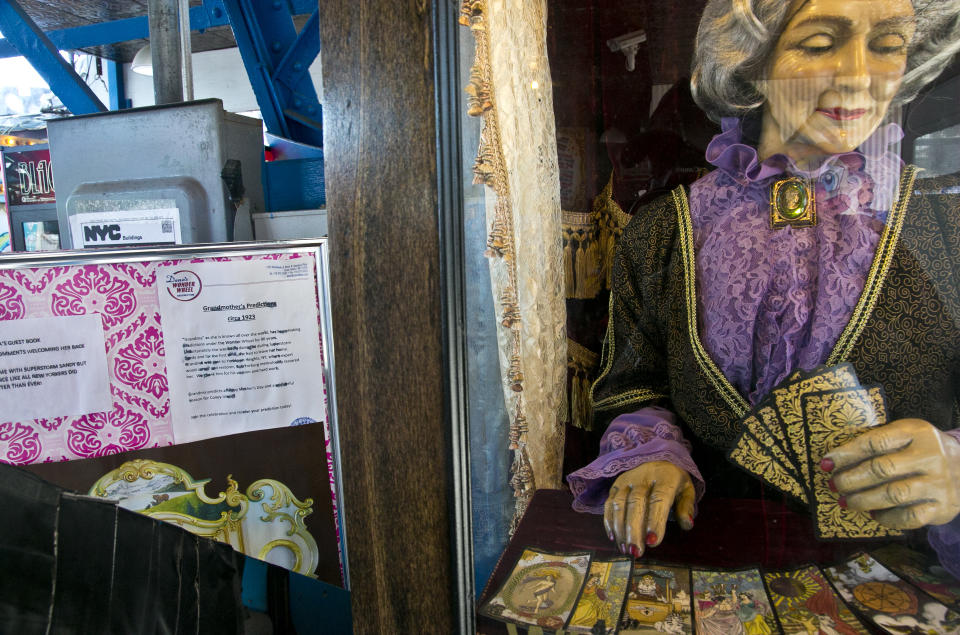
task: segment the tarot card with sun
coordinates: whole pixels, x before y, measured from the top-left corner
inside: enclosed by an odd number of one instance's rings
[[[893,634],[912,633],[960,635],[960,615],[946,606],[897,576],[870,556],[862,553],[842,564],[822,569],[825,576],[853,610],[876,625],[885,632]]]
[[[788,634],[831,633],[841,632],[851,634],[869,635],[869,631],[839,597],[816,566],[809,565],[793,570],[765,572],[764,577],[773,606],[784,632]]]

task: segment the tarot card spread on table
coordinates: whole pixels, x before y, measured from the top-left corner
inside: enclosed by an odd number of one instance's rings
[[[844,600],[863,617],[870,620],[886,632],[893,634],[907,633],[960,634],[960,615],[897,576],[870,556],[863,554],[840,565],[825,568],[824,573]]]
[[[693,635],[690,570],[685,567],[649,564],[642,564],[638,562],[633,571],[624,609],[620,622],[619,631],[620,635],[642,635],[667,632],[682,635]]]
[[[764,578],[773,606],[785,633],[842,633],[868,635],[870,633],[837,595],[816,566],[811,565],[797,569],[764,573]]]
[[[590,553],[563,554],[544,552],[528,548],[524,550],[504,584],[493,597],[480,608],[480,613],[495,618],[510,622],[540,626],[554,630],[563,628],[573,611],[590,565]]]
[[[891,544],[869,552],[873,558],[897,575],[907,579],[922,590],[955,610],[960,609],[960,582],[947,572],[934,557],[910,549],[901,544]]]
[[[751,633],[766,634],[780,632],[759,570],[749,569],[737,571],[699,570],[695,569],[692,574],[696,631],[699,635],[727,635],[731,633]]]
[[[575,633],[593,633],[600,632],[610,634],[616,633],[618,620],[623,606],[631,571],[632,561],[628,558],[619,558],[609,561],[593,560],[581,594],[566,630]],[[602,630],[597,626],[602,624]]]
[[[887,422],[887,411],[881,387],[861,387],[851,364],[842,364],[834,367],[820,367],[810,372],[796,372],[775,388],[749,413],[741,420],[741,434],[728,456],[731,461],[775,488],[809,505],[814,519],[817,535],[823,539],[874,538],[901,535],[900,531],[886,528],[864,513],[840,507],[838,494],[829,489],[830,475],[819,468],[820,461],[830,450],[853,439],[867,429]]]

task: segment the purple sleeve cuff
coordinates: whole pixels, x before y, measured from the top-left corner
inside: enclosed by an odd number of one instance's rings
[[[646,407],[636,412],[622,415],[614,419],[608,427],[600,441],[600,456],[588,465],[568,475],[567,481],[574,495],[573,508],[581,512],[601,514],[611,485],[619,474],[645,463],[655,461],[668,461],[688,472],[692,478],[698,502],[705,492],[705,484],[690,454],[690,446],[675,423],[675,414],[661,407]]]
[[[929,544],[937,554],[940,563],[953,577],[960,578],[960,515],[948,523],[929,527],[927,536]],[[946,431],[947,434],[960,442],[960,429]]]
[[[937,554],[941,566],[956,578],[960,578],[960,515],[944,525],[935,525],[928,528],[927,538],[930,545]]]

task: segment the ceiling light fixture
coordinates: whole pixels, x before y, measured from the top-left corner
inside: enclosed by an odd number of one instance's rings
[[[131,71],[140,75],[153,76],[152,59],[152,54],[149,42],[141,48],[135,55],[131,63]]]

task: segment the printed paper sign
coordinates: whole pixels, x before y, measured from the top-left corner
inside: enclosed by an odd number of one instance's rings
[[[11,320],[3,321],[0,332],[0,421],[26,421],[109,411],[112,406],[107,370],[103,329],[100,313],[88,315]]]
[[[70,216],[70,224],[74,248],[88,248],[133,245],[165,245],[182,244],[179,214],[177,208],[165,209],[86,213]]]
[[[273,260],[185,263],[158,268],[157,283],[166,350],[174,435],[178,443],[254,430],[286,426],[306,420],[324,421],[325,405],[322,397],[323,373],[317,316],[315,262],[309,258],[292,261]]]

